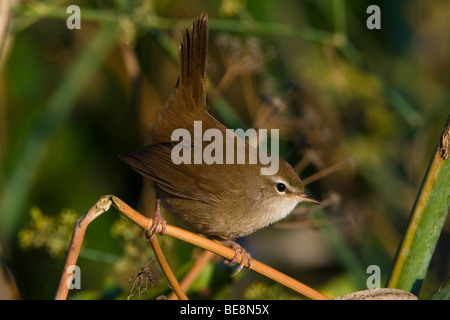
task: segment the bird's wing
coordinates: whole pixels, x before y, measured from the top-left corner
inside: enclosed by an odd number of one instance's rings
[[[207,202],[215,202],[225,195],[234,196],[238,189],[235,186],[238,182],[234,173],[236,167],[224,164],[187,164],[183,163],[176,165],[171,158],[173,145],[169,143],[163,144],[155,144],[146,146],[135,152],[119,155],[120,159],[130,165],[133,169],[157,184],[158,187],[171,194],[181,197]]]

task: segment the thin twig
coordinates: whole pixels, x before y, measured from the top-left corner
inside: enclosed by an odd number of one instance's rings
[[[185,276],[180,283],[181,289],[185,292],[189,289],[192,284],[199,274],[203,269],[208,262],[214,257],[214,253],[213,253],[209,251],[204,251],[200,257],[198,258],[193,266]],[[175,293],[171,293],[168,297],[167,300],[173,300],[176,298]]]
[[[128,295],[127,300],[129,300],[134,296],[137,291],[138,295],[139,300],[140,298],[142,293],[146,291],[149,283],[152,287],[156,283],[154,282],[153,275],[150,268],[150,264],[151,264],[154,258],[153,258],[148,262],[147,262],[141,270],[137,275],[138,276],[130,278],[131,287]],[[135,286],[137,286],[136,288],[135,290]]]
[[[71,270],[70,267],[76,265],[79,254],[86,229],[90,222],[91,222],[101,214],[109,209],[112,203],[111,196],[102,196],[97,202],[87,213],[77,220],[75,226],[71,241],[69,246],[69,250],[67,255],[63,272],[55,298],[55,300],[63,300],[67,298],[69,287],[72,280],[73,272],[68,274],[67,270]]]
[[[182,289],[178,281],[168,263],[160,247],[156,235],[151,241],[152,248],[159,263],[174,292],[179,300],[189,300],[185,293]]]
[[[322,178],[340,170],[352,163],[350,158],[341,162],[326,168],[302,180],[304,185],[305,186],[315,181],[322,179]]]
[[[311,162],[308,151],[302,158],[294,167],[294,171],[298,174],[300,174]]]
[[[145,231],[151,227],[152,223],[152,219],[145,217],[133,209],[120,199],[112,195],[108,195],[100,198],[98,202],[83,216],[77,221],[70,245],[69,250],[57,293],[54,299],[66,299],[68,292],[69,284],[72,279],[72,274],[69,274],[65,271],[71,266],[75,265],[78,257],[83,237],[88,224],[101,214],[108,210],[112,204],[119,212],[132,222],[139,226]],[[204,237],[171,225],[166,225],[166,235],[192,244],[219,255],[229,260],[233,259],[236,251],[222,244]],[[323,300],[328,300],[326,296],[298,281],[254,259],[251,270],[259,273],[291,289],[312,299]],[[239,264],[243,256],[239,256],[236,262]],[[157,231],[158,233],[162,227],[160,225]],[[246,267],[250,267],[247,262]]]

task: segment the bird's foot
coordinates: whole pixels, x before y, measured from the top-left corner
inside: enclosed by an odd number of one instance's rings
[[[163,235],[166,233],[166,221],[162,216],[160,210],[160,202],[158,198],[156,201],[156,206],[151,227],[145,232],[146,236],[150,242],[152,241],[159,229],[160,224],[161,225],[161,229],[160,234]]]
[[[253,259],[249,253],[240,245],[236,242],[232,240],[228,239],[222,239],[222,237],[219,241],[234,250],[235,250],[235,256],[230,260],[226,260],[225,259],[224,264],[228,266],[232,266],[236,264],[238,259],[241,254],[243,256],[242,257],[241,261],[232,276],[236,276],[243,268],[247,263],[248,265],[248,269],[251,269],[253,264]]]

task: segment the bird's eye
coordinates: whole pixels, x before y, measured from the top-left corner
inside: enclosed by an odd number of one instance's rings
[[[276,189],[280,192],[285,192],[286,188],[286,185],[285,184],[280,182],[281,183],[277,183],[276,185]]]

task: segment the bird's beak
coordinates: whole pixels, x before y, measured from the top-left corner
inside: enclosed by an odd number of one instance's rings
[[[318,205],[322,205],[322,203],[321,202],[306,194],[301,194],[297,197],[300,202],[308,202],[313,203]]]

